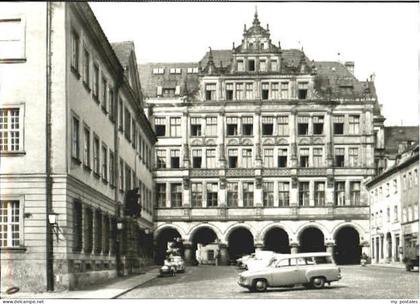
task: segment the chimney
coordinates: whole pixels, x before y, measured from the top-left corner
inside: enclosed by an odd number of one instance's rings
[[[346,61],[345,64],[344,64],[348,71],[353,75],[354,75],[354,62],[352,61]]]

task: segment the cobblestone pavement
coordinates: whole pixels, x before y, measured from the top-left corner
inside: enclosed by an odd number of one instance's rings
[[[266,293],[251,293],[246,289],[240,287],[236,282],[240,270],[232,266],[210,266],[188,267],[185,273],[179,274],[174,277],[158,277],[131,291],[121,296],[121,298],[254,298],[319,299],[323,298],[328,299],[413,299],[419,297],[419,272],[413,272],[409,273],[402,269],[369,266],[365,267],[355,266],[341,266],[343,279],[338,282],[334,282],[322,290],[309,290],[302,287],[269,289]]]

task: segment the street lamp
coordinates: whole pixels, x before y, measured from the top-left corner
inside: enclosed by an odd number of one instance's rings
[[[55,235],[58,243],[59,239],[59,234],[61,230],[58,224],[58,213],[52,211],[48,213],[48,221],[51,226],[52,230],[52,231]]]
[[[121,231],[121,229],[122,231],[124,227],[122,219],[121,221],[120,219],[117,223],[117,230]]]

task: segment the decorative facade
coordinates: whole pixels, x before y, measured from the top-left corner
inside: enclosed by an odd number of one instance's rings
[[[41,291],[57,289],[72,289],[113,278],[119,273],[135,272],[145,263],[150,263],[152,254],[152,235],[147,233],[153,229],[153,205],[152,152],[156,138],[145,114],[133,43],[110,44],[87,3],[37,3],[1,4],[0,17],[0,155],[1,159],[0,180],[1,195],[0,216],[1,291],[17,286],[22,291]],[[126,191],[138,187],[143,212],[139,218],[126,217],[123,206]]]
[[[221,262],[226,263],[242,255],[262,248],[278,252],[333,251],[338,263],[357,263],[362,250],[369,255],[369,212],[368,197],[362,186],[362,179],[375,175],[375,144],[383,132],[383,120],[372,81],[359,81],[353,76],[354,62],[320,62],[309,59],[302,50],[282,48],[272,42],[269,27],[263,28],[256,12],[251,28],[245,26],[241,43],[226,50],[209,50],[199,63],[163,63],[141,64],[139,70],[148,109],[148,115],[157,136],[154,179],[156,183],[155,241],[156,261],[161,262],[167,241],[180,236],[184,241],[184,254],[188,262],[194,263],[194,254],[197,244],[219,243]]]

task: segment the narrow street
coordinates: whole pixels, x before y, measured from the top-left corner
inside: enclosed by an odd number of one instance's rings
[[[359,266],[341,266],[343,279],[338,282],[334,282],[322,290],[309,290],[299,286],[292,288],[282,288],[270,289],[264,293],[252,293],[236,284],[237,277],[240,270],[232,266],[200,266],[198,267],[188,267],[185,273],[180,273],[173,277],[159,277],[121,296],[121,298],[288,298],[293,299],[297,298],[308,299],[319,298],[356,299],[360,298],[371,299],[418,298],[419,294],[418,286],[419,282],[419,275],[417,271],[409,273],[401,269],[369,266],[363,268]]]

